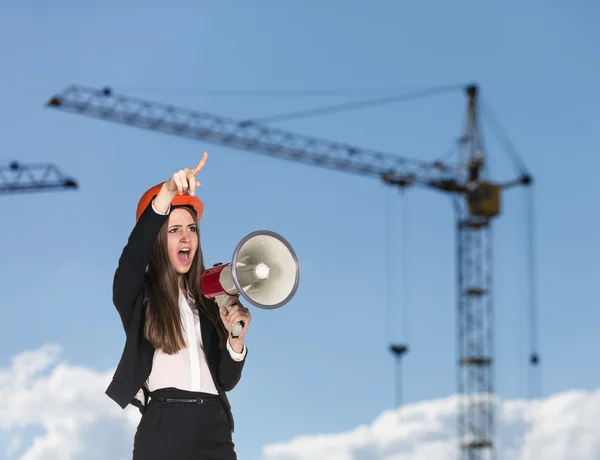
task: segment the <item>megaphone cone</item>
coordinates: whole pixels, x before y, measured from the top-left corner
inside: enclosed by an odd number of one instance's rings
[[[297,256],[291,245],[280,235],[272,231],[262,230],[247,234],[238,244],[235,249],[230,263],[218,264],[204,272],[200,279],[200,290],[205,297],[216,300],[219,308],[226,307],[231,310],[226,304],[230,297],[240,296],[253,306],[263,309],[277,309],[288,303],[295,294],[298,288],[300,271]],[[232,334],[234,338],[239,336],[243,326],[240,321],[232,329]]]

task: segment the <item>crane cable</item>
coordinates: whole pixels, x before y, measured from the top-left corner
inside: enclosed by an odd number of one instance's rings
[[[386,285],[386,301],[387,311],[386,316],[387,330],[387,340],[389,344],[395,340],[404,338],[404,342],[408,342],[408,322],[406,310],[408,294],[408,290],[406,279],[408,271],[407,264],[407,212],[406,197],[403,190],[401,190],[401,221],[400,244],[402,250],[400,257],[400,277],[396,276],[394,263],[396,251],[394,243],[394,227],[393,212],[395,209],[392,195],[396,190],[390,187],[386,191]],[[399,337],[395,337],[394,330],[396,323],[393,306],[399,297],[401,333]],[[402,293],[400,296],[396,296],[394,290],[395,285],[399,287]]]
[[[400,94],[346,103],[320,107],[312,109],[289,112],[266,117],[245,120],[243,123],[250,124],[263,124],[312,116],[359,109],[404,101],[430,97],[437,94],[442,94],[464,89],[464,85],[458,85],[454,84],[420,90],[409,93]]]
[[[410,247],[408,243],[409,236],[408,229],[408,220],[409,214],[407,201],[408,201],[405,191],[405,189],[401,189],[401,206],[402,212],[401,223],[402,227],[401,232],[401,248],[402,252],[401,259],[401,290],[402,288],[401,306],[402,336],[405,344],[410,343],[409,330],[410,332],[409,323],[409,302],[410,294],[408,281],[409,251]]]
[[[393,245],[392,234],[393,225],[392,224],[392,199],[391,195],[393,191],[392,187],[386,187],[384,190],[386,200],[385,219],[385,245],[384,250],[386,262],[386,297],[385,299],[386,313],[385,321],[386,325],[386,343],[388,344],[392,343],[394,336],[394,319],[392,304],[393,295],[392,295],[394,259],[392,256]]]
[[[330,98],[353,96],[360,94],[371,94],[396,93],[400,90],[406,88],[394,87],[382,87],[376,88],[372,87],[354,88],[318,89],[282,89],[278,90],[270,89],[221,89],[193,87],[188,88],[160,87],[119,85],[111,86],[119,91],[134,93],[135,92],[161,94],[193,96],[214,97],[258,97],[283,98],[332,97]]]
[[[529,318],[530,359],[527,378],[528,390],[527,399],[529,403],[529,417],[530,434],[533,434],[535,426],[534,419],[534,407],[531,400],[535,397],[540,397],[542,389],[541,373],[539,366],[538,334],[537,327],[537,279],[535,271],[535,240],[534,236],[535,230],[534,223],[534,200],[533,189],[525,190],[527,197],[527,206],[526,210],[527,224],[528,266],[527,282],[528,290]]]
[[[538,325],[537,310],[537,276],[535,272],[535,228],[534,199],[533,188],[525,191],[527,194],[527,215],[528,221],[527,225],[528,235],[528,273],[529,315],[530,337],[530,348],[531,352],[530,361],[531,365],[537,367],[539,363],[538,338],[537,323]],[[538,382],[530,382],[529,397],[533,397],[535,392],[539,397],[541,390],[541,381],[538,374]]]
[[[393,197],[395,189],[389,188],[386,192],[386,242],[385,246],[386,262],[386,325],[387,342],[395,356],[395,398],[394,407],[397,411],[403,402],[402,367],[402,359],[408,348],[409,339],[408,335],[409,327],[409,320],[407,312],[408,286],[407,279],[408,273],[407,236],[407,206],[405,200],[404,190],[402,188],[401,211],[400,262],[401,273],[400,278],[396,276],[395,267],[397,250],[393,236],[395,235],[393,218],[395,209]],[[395,305],[399,305],[400,337],[397,337],[396,328],[398,321],[395,314]],[[396,295],[398,286],[401,290],[401,295]]]
[[[482,100],[480,104],[482,114],[487,114],[484,116],[489,117],[490,124],[496,135],[499,141],[506,153],[510,158],[517,174],[524,175],[529,174],[524,163],[506,132],[500,124],[491,107],[491,104]]]

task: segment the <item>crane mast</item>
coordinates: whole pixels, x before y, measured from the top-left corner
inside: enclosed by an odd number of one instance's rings
[[[46,163],[40,164],[21,164],[17,162],[13,162],[6,166],[0,166],[0,194],[5,194],[34,192],[44,190],[51,190],[74,189],[78,187],[77,182],[71,178],[64,175],[55,165]]]
[[[492,366],[493,343],[492,258],[491,220],[500,213],[498,187],[486,181],[485,149],[479,130],[476,99],[478,90],[472,86],[468,91],[467,111],[464,132],[460,139],[459,154],[463,166],[461,183],[465,184],[465,200],[454,200],[457,231],[457,285],[458,303],[457,307],[458,351],[458,435],[464,459],[493,459],[494,411]]]
[[[182,109],[159,103],[113,94],[109,88],[97,89],[74,85],[47,100],[46,106],[64,111],[140,128],[250,151],[299,162],[381,179],[386,184],[399,187],[421,186],[452,195],[456,221],[456,251],[457,302],[456,313],[458,366],[457,381],[459,401],[457,426],[461,459],[494,459],[495,421],[493,367],[492,238],[492,220],[500,215],[501,190],[518,185],[530,185],[531,177],[525,174],[502,183],[493,183],[488,179],[485,149],[478,121],[477,86],[471,85],[466,88],[467,106],[463,135],[460,140],[458,165],[421,161],[281,130],[252,122],[230,119],[203,112]],[[406,351],[407,346],[391,347],[398,356]]]

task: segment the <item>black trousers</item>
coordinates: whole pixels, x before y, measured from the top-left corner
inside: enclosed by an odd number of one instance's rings
[[[150,400],[141,418],[134,438],[133,453],[133,460],[237,460],[228,418],[226,413],[218,396],[168,388],[150,393]],[[202,398],[202,402],[165,401],[165,399],[184,398],[189,399]]]

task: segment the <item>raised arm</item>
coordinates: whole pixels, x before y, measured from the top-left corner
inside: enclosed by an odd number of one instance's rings
[[[194,196],[196,188],[200,184],[195,178],[206,162],[207,156],[206,151],[203,157],[193,170],[185,169],[174,173],[168,181],[148,190],[138,206],[137,221],[121,254],[113,281],[113,302],[120,315],[124,328],[128,329],[136,299],[143,295],[146,268],[150,261],[154,243],[162,226],[167,222],[173,200],[177,194],[188,193]]]
[[[170,205],[166,207],[160,207],[160,203],[153,202],[149,204],[140,216],[133,229],[119,259],[118,265],[113,280],[113,302],[121,318],[124,327],[127,331],[135,300],[143,294],[144,281],[146,268],[151,258],[152,248],[157,235],[161,228],[168,219]]]

